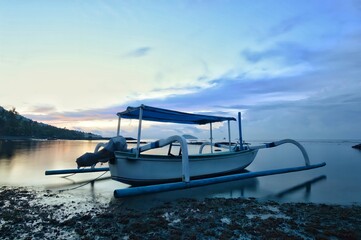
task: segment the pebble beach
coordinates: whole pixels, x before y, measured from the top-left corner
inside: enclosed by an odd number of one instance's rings
[[[75,198],[47,190],[40,190],[2,186],[0,190],[0,239],[361,239],[361,205],[336,205],[305,203],[280,203],[273,201],[261,201],[251,198],[237,198],[233,199],[215,198],[199,200],[191,199],[180,199],[176,201],[164,202],[155,206],[140,209],[128,207],[122,199],[109,199],[108,203],[93,201]]]

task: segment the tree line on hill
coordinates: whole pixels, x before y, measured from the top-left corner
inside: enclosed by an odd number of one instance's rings
[[[13,107],[10,111],[6,110],[0,106],[0,137],[4,138],[11,137],[35,138],[46,139],[90,139],[101,138],[101,136],[90,133],[86,133],[79,131],[73,130],[69,130],[65,128],[59,128],[46,124],[29,119],[22,116]]]

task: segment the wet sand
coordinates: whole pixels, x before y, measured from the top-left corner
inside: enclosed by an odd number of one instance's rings
[[[162,203],[156,206],[142,209],[128,207],[123,200],[110,199],[108,203],[84,200],[80,197],[73,199],[71,195],[67,196],[50,191],[45,191],[22,188],[0,187],[0,239],[7,239],[361,239],[361,205],[355,205],[348,206],[304,203],[279,203],[272,201],[261,202],[255,199],[245,198],[230,199],[216,198],[200,200],[186,199]]]

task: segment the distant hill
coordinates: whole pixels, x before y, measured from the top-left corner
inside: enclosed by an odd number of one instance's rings
[[[89,139],[99,139],[103,138],[99,135],[92,134],[74,130],[70,130],[63,128],[59,128],[46,124],[29,119],[20,115],[14,108],[9,111],[0,106],[0,138],[6,139],[10,138],[29,138],[52,139],[70,139],[74,140]]]

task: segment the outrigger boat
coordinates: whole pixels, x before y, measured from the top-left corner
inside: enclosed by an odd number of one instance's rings
[[[306,170],[325,166],[325,163],[311,165],[306,151],[300,143],[291,139],[286,139],[257,146],[250,146],[242,142],[241,114],[238,113],[239,142],[231,143],[230,121],[237,121],[232,117],[215,116],[187,113],[142,105],[138,107],[128,107],[125,111],[117,113],[118,119],[117,136],[113,138],[106,144],[102,143],[98,144],[93,153],[86,153],[77,159],[78,169],[56,170],[45,171],[45,175],[76,173],[104,171],[110,170],[111,178],[133,186],[125,189],[118,189],[114,191],[114,197],[120,197],[187,188],[254,177],[271,175]],[[189,154],[187,140],[182,136],[177,135],[142,145],[141,140],[142,121],[150,121],[201,125],[210,124],[210,142],[205,142],[200,146],[197,154]],[[275,147],[287,143],[295,144],[301,151],[305,161],[305,166],[256,172],[240,173],[253,162],[259,149]],[[121,123],[122,119],[139,119],[138,134],[136,147],[129,149],[125,138],[120,135]],[[227,122],[228,126],[228,141],[221,144],[213,142],[212,129],[212,123]],[[148,150],[169,146],[168,154],[147,154]],[[176,142],[180,147],[179,155],[174,156],[172,152],[172,147]],[[98,162],[108,162],[110,168],[94,168]],[[214,146],[221,147],[224,151],[214,151]],[[205,146],[210,146],[210,152],[203,152]],[[82,169],[79,167],[91,167]]]

